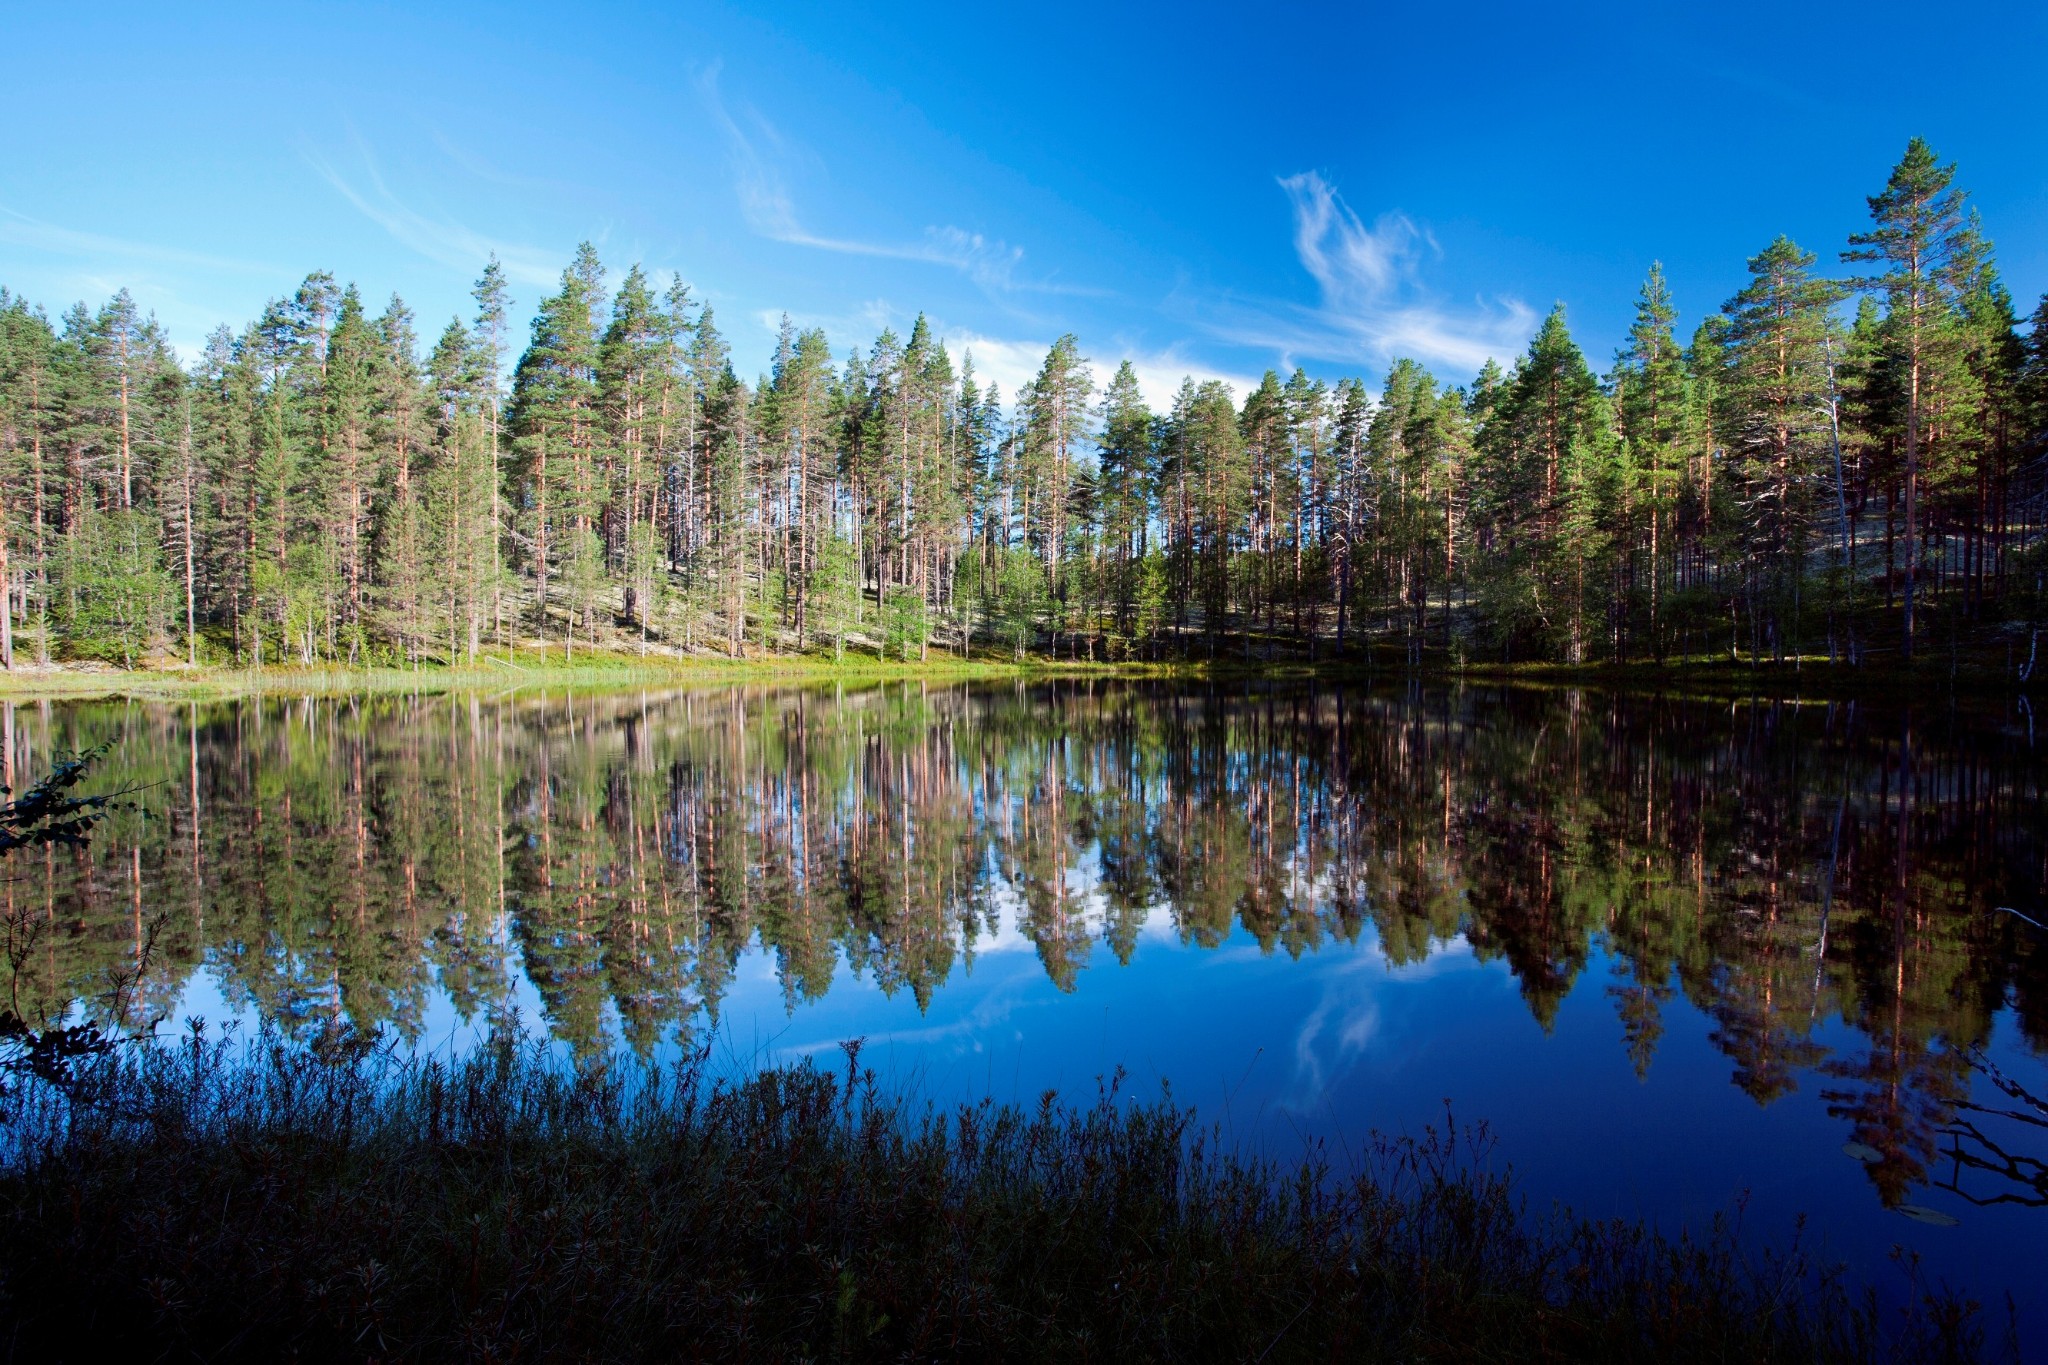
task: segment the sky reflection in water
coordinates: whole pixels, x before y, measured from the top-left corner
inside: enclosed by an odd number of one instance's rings
[[[732,1063],[837,1057],[841,1039],[866,1037],[868,1062],[937,1102],[1084,1093],[1121,1066],[1135,1094],[1171,1090],[1230,1133],[1287,1154],[1306,1138],[1354,1148],[1370,1130],[1486,1120],[1534,1197],[1678,1227],[1749,1197],[1749,1222],[1781,1235],[1802,1211],[1831,1250],[1879,1276],[1894,1243],[1996,1302],[2048,1229],[2047,1117],[2028,1102],[2048,1093],[2048,938],[2000,906],[2043,920],[2043,780],[2023,717],[1834,704],[1693,702],[1477,688],[1387,691],[1075,684],[280,700],[204,706],[122,703],[8,707],[0,750],[27,776],[55,749],[109,743],[108,779],[143,785],[149,820],[120,819],[85,854],[20,868],[6,902],[55,926],[18,988],[52,1008],[90,996],[161,915],[148,1008],[313,1030],[344,1016],[431,1047],[463,1047],[491,1018],[521,1020],[579,1058],[709,1041]],[[2026,1335],[2039,1339],[2046,1310],[2022,1297]]]

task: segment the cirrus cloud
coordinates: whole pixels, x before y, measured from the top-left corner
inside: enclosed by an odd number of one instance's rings
[[[1292,208],[1294,249],[1298,262],[1317,286],[1318,302],[1305,305],[1231,298],[1200,309],[1195,321],[1213,336],[1243,345],[1274,348],[1287,356],[1351,362],[1385,363],[1400,355],[1474,371],[1490,359],[1506,360],[1518,353],[1534,330],[1536,313],[1519,299],[1506,295],[1476,299],[1460,309],[1433,297],[1422,282],[1422,261],[1442,253],[1430,233],[1403,212],[1387,212],[1368,225],[1321,173],[1306,171],[1277,180]]]

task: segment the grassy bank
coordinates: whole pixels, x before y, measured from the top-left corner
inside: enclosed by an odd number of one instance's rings
[[[857,1067],[775,1071],[717,1084],[693,1067],[576,1076],[509,1045],[448,1066],[395,1061],[350,1042],[312,1052],[191,1040],[108,1062],[82,1108],[31,1082],[6,1100],[0,1149],[0,1349],[9,1359],[404,1360],[949,1359],[1194,1360],[1967,1360],[1982,1352],[1968,1308],[1938,1296],[1886,1311],[1801,1254],[1750,1255],[1725,1225],[1692,1242],[1530,1209],[1465,1129],[1374,1144],[1360,1172],[1262,1164],[1205,1142],[1182,1111],[1105,1094],[1088,1106],[931,1112],[893,1100]]]
[[[1276,640],[1249,651],[1235,648],[1162,660],[1088,661],[1029,655],[1020,661],[1006,650],[978,650],[968,658],[933,648],[924,661],[881,660],[868,650],[845,653],[718,655],[641,654],[628,650],[582,650],[565,662],[559,647],[489,651],[473,664],[396,668],[327,664],[247,668],[169,663],[131,670],[98,664],[23,665],[0,675],[0,699],[125,697],[200,700],[241,696],[684,686],[780,682],[869,682],[918,678],[936,683],[1047,677],[1153,678],[1229,682],[1320,678],[1332,681],[1500,684],[1585,687],[1713,698],[1907,696],[2008,696],[2028,689],[2019,674],[2029,657],[2006,649],[1923,656],[1909,663],[1891,654],[1875,653],[1856,667],[1824,656],[1751,659],[1722,652],[1617,663],[1489,662],[1432,648],[1413,658],[1397,644],[1380,642],[1336,658],[1297,658]]]
[[[871,653],[837,660],[827,656],[768,656],[740,659],[588,653],[564,664],[559,651],[491,652],[473,665],[398,668],[333,665],[249,668],[172,666],[128,670],[98,666],[25,667],[0,675],[0,699],[127,697],[197,700],[263,694],[318,694],[692,685],[768,681],[861,682],[907,678],[955,681],[1071,673],[1106,673],[1109,666],[937,656],[922,662],[877,661]]]

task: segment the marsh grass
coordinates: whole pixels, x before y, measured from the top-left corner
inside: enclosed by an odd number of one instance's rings
[[[719,1080],[698,1056],[669,1067],[574,1073],[525,1045],[502,1040],[456,1062],[404,1058],[344,1032],[310,1048],[199,1033],[111,1058],[90,1106],[28,1084],[9,1097],[0,1136],[0,1341],[12,1360],[1100,1360],[1931,1360],[1975,1358],[1982,1348],[1970,1306],[1909,1283],[1885,1307],[1800,1251],[1752,1254],[1730,1220],[1691,1240],[1528,1208],[1479,1131],[1451,1123],[1412,1139],[1377,1139],[1348,1171],[1316,1154],[1287,1165],[1237,1155],[1168,1098],[1134,1103],[1109,1081],[1091,1103],[939,1110],[893,1096],[850,1050],[845,1067],[797,1066]]]

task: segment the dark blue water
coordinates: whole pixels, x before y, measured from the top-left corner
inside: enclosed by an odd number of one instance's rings
[[[1286,1157],[1319,1140],[1341,1161],[1375,1130],[1483,1124],[1533,1201],[1683,1230],[1735,1212],[1756,1246],[1799,1236],[1894,1293],[1907,1284],[1894,1251],[1985,1300],[1999,1329],[2010,1290],[2027,1340],[2048,1341],[2039,1267],[2048,1232],[2048,950],[2042,769],[2022,710],[1861,703],[1711,702],[1489,689],[1184,688],[1092,685],[275,701],[208,708],[127,704],[14,710],[6,750],[21,769],[57,746],[109,742],[108,777],[151,784],[152,818],[115,824],[78,863],[55,860],[8,885],[8,912],[54,914],[68,930],[23,981],[52,1002],[84,997],[148,939],[149,997],[165,1010],[312,1031],[342,1017],[432,1048],[461,1049],[495,1018],[550,1036],[570,1059],[710,1044],[726,1065],[839,1059],[843,1040],[865,1038],[864,1061],[933,1102],[1091,1095],[1114,1072],[1138,1095],[1170,1091],[1232,1137]]]

